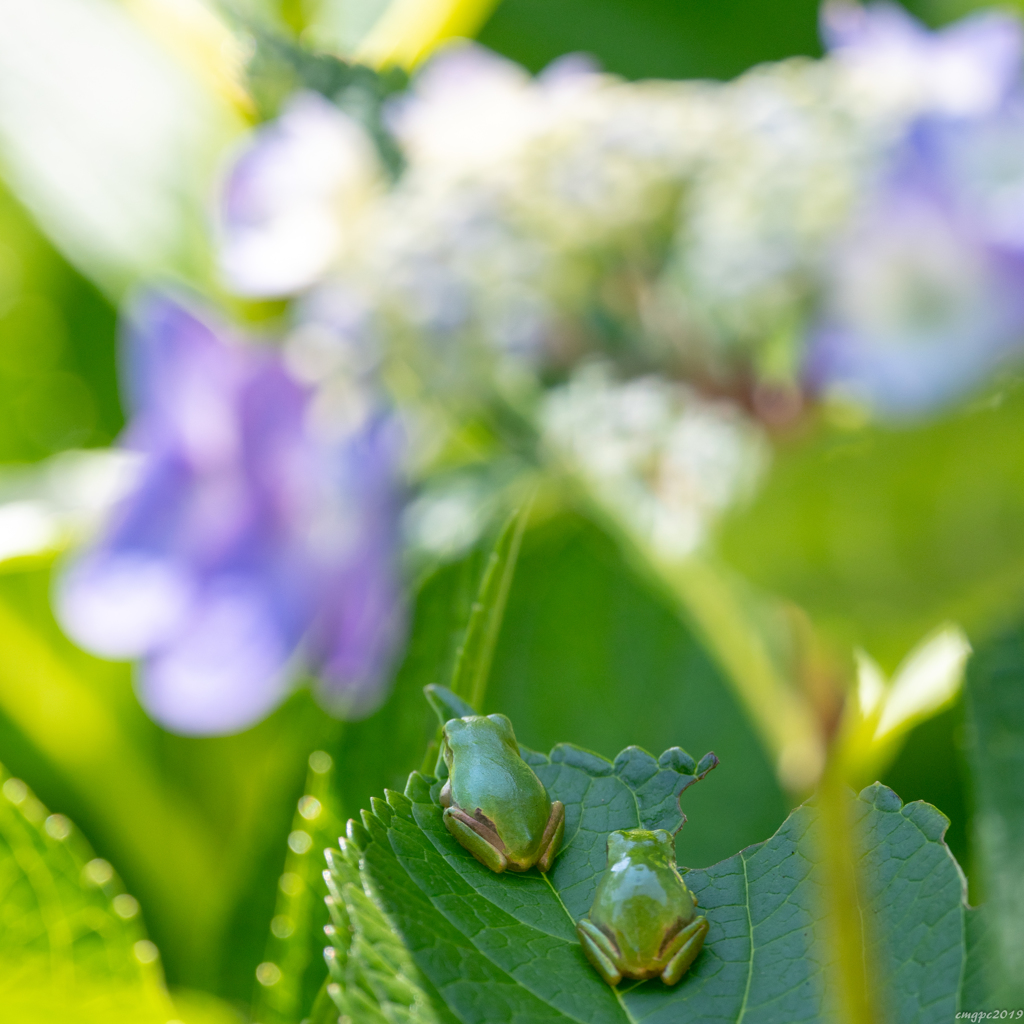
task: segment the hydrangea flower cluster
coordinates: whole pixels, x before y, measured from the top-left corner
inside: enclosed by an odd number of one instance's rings
[[[394,419],[372,412],[341,434],[319,429],[312,412],[312,392],[289,375],[277,352],[240,341],[170,298],[150,295],[136,306],[128,341],[128,395],[134,415],[124,443],[143,457],[138,486],[117,506],[99,543],[73,563],[60,581],[56,607],[67,632],[86,647],[107,657],[141,659],[137,684],[140,699],[155,721],[187,735],[232,732],[256,723],[283,700],[299,672],[316,671],[324,704],[342,713],[357,714],[376,706],[402,630],[402,599],[396,564],[398,439]]]
[[[128,442],[146,453],[149,467],[100,543],[65,576],[60,607],[72,635],[109,655],[141,657],[140,694],[158,720],[195,733],[242,728],[280,701],[299,665],[320,673],[324,693],[345,713],[373,707],[402,631],[397,570],[402,502],[398,466],[435,490],[439,470],[515,452],[535,470],[573,474],[655,559],[684,559],[703,543],[717,515],[750,491],[767,462],[766,433],[833,394],[894,420],[932,413],[980,385],[1024,343],[1024,104],[1021,25],[1006,14],[981,14],[931,34],[896,6],[836,3],[822,13],[829,56],[758,67],[732,82],[623,82],[576,58],[562,59],[536,78],[474,44],[436,56],[385,112],[405,167],[392,181],[361,124],[319,94],[299,93],[252,136],[227,178],[219,225],[222,276],[239,295],[292,299],[289,327],[280,353],[238,344],[167,299],[145,305],[135,332],[137,400]],[[458,507],[462,525],[475,516],[444,494],[419,517],[451,552],[459,543],[435,512]],[[400,455],[393,417],[376,411],[383,391],[408,425]],[[489,439],[482,447],[464,444],[469,423]]]

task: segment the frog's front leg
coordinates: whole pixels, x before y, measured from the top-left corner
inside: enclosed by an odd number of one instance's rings
[[[501,873],[507,869],[508,862],[499,845],[504,845],[494,830],[456,806],[448,806],[443,813],[443,820],[446,827],[453,837],[479,861],[494,872]]]
[[[613,942],[600,928],[587,918],[582,918],[577,925],[577,935],[587,958],[606,982],[613,987],[623,978],[619,967],[620,953]]]
[[[701,916],[694,919],[673,937],[662,956],[668,961],[660,976],[664,983],[671,986],[677,983],[692,964],[701,950],[709,927],[706,917]]]
[[[541,871],[545,873],[549,871],[560,848],[564,836],[565,818],[564,803],[556,800],[552,804],[551,812],[541,840],[541,854],[537,862]]]

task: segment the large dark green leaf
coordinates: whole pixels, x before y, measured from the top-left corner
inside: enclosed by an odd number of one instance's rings
[[[689,865],[706,866],[774,833],[790,809],[776,779],[775,767],[722,671],[669,599],[628,564],[616,542],[579,517],[562,514],[525,534],[482,711],[508,714],[521,744],[546,751],[566,737],[609,758],[630,743],[656,751],[677,745],[690,750],[714,749],[723,761],[712,786],[695,787],[687,796],[687,813],[715,822],[714,828],[685,829],[677,840],[681,858]]]
[[[687,879],[711,925],[705,949],[685,978],[671,990],[657,981],[608,988],[587,963],[575,938],[574,923],[588,910],[605,861],[604,839],[611,829],[673,827],[678,821],[676,794],[692,780],[693,760],[675,747],[657,759],[637,747],[627,748],[612,762],[570,745],[559,745],[546,757],[524,751],[552,795],[566,804],[566,841],[551,874],[495,875],[475,861],[445,830],[436,797],[437,783],[414,772],[404,794],[389,792],[349,828],[336,871],[339,884],[355,871],[404,944],[436,1008],[445,1004],[463,1024],[566,1022],[672,1024],[684,1020],[770,1024],[832,1020],[831,958],[815,831],[819,815],[812,803],[797,808],[773,837],[707,869],[688,871]],[[853,801],[853,817],[861,849],[862,881],[859,899],[872,975],[896,1021],[943,1024],[956,1013],[964,956],[963,877],[942,840],[947,820],[928,804],[903,804],[890,790],[875,784]],[[687,829],[714,828],[714,820],[694,815]]]
[[[563,54],[583,51],[594,55],[607,70],[632,77],[729,77],[758,62],[799,54],[816,54],[820,48],[817,31],[818,4],[811,0],[794,0],[768,5],[748,0],[734,0],[726,5],[709,0],[691,0],[687,3],[658,0],[564,0],[555,4],[532,0],[503,0],[480,34],[481,41],[536,70]]]

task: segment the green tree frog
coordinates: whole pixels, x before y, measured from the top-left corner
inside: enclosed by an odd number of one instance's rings
[[[667,831],[634,829],[612,832],[607,839],[607,868],[598,886],[589,914],[578,922],[577,933],[586,956],[608,984],[615,985],[624,977],[647,979],[659,976],[669,986],[677,983],[699,954],[709,927],[706,917],[696,915],[697,900],[686,886],[676,866],[674,837]]]
[[[470,716],[448,720],[442,728],[442,756],[450,774],[439,795],[445,826],[455,839],[485,866],[498,873],[508,870],[522,872],[537,864],[543,872],[548,872],[564,838],[564,805],[559,801],[551,801],[542,782],[521,757],[511,722],[502,714]]]

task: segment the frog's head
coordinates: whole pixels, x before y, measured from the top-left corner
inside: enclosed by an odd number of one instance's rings
[[[609,866],[622,862],[633,864],[675,864],[675,844],[673,836],[665,830],[654,830],[633,829],[616,831],[609,834],[607,841],[607,862]]]
[[[452,760],[458,751],[472,746],[485,748],[489,746],[505,746],[518,755],[519,749],[510,720],[505,716],[498,713],[487,716],[469,716],[447,720],[442,729],[442,752],[446,763],[451,770]]]

